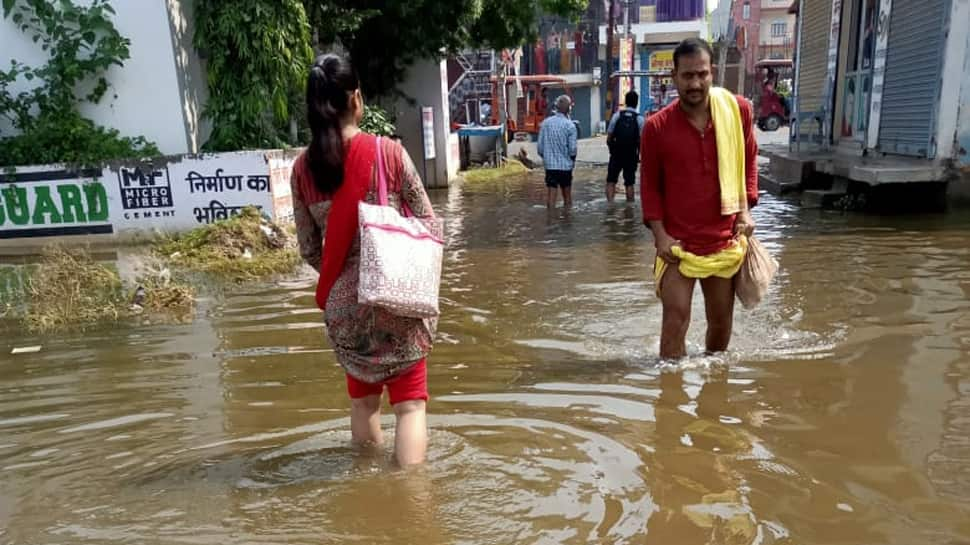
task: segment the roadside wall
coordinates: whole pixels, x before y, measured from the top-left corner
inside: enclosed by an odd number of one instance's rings
[[[246,206],[256,206],[275,221],[288,221],[292,219],[289,177],[296,151],[249,151],[214,154],[170,156],[147,162],[120,162],[89,169],[73,170],[61,165],[26,166],[13,173],[0,173],[0,246],[29,244],[42,245],[53,240],[64,242],[80,236],[86,242],[129,241],[188,230],[236,215]]]
[[[105,72],[110,88],[99,105],[84,103],[80,109],[81,113],[101,125],[119,130],[123,136],[144,136],[166,154],[182,154],[196,151],[201,139],[200,107],[204,97],[205,82],[194,49],[188,46],[190,37],[187,19],[182,14],[182,1],[138,0],[111,3],[117,14],[113,20],[119,32],[131,41],[129,58],[122,67],[113,66]],[[8,67],[12,59],[36,68],[45,64],[50,56],[32,41],[31,34],[22,32],[11,20],[0,17],[0,66]],[[22,79],[10,87],[13,93],[30,90],[35,84]],[[8,120],[0,117],[0,134],[13,131]],[[182,97],[197,97],[183,106]],[[177,48],[179,52],[178,60],[174,52]],[[187,115],[191,115],[191,124],[187,120]]]

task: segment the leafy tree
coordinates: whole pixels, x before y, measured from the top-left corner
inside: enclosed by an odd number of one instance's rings
[[[419,59],[441,57],[443,53],[454,52],[469,46],[499,49],[518,46],[537,37],[539,13],[554,14],[570,18],[578,18],[588,6],[586,0],[304,0],[320,45],[326,47],[335,42],[341,43],[350,53],[361,76],[364,94],[369,97],[392,95],[405,76],[409,66]]]
[[[194,41],[196,48],[206,56],[209,97],[204,114],[213,121],[213,132],[205,147],[213,151],[260,147],[279,147],[285,144],[291,112],[300,103],[298,97],[304,85],[312,57],[309,23],[301,0],[195,0],[195,14],[197,25]]]
[[[482,18],[478,18],[470,30],[472,44],[497,49],[515,47],[534,42],[538,35],[538,18],[540,14],[558,15],[570,19],[578,19],[587,8],[589,2],[585,0],[535,0],[531,1],[511,0],[486,0]]]
[[[362,90],[368,99],[395,95],[409,68],[418,59],[433,58],[471,46],[499,48],[517,46],[536,37],[539,13],[550,13],[575,19],[585,10],[588,0],[195,0],[195,14],[197,21],[195,44],[208,60],[209,101],[205,111],[215,127],[206,149],[223,150],[284,145],[289,121],[306,127],[300,111],[307,70],[312,58],[311,39],[321,51],[340,43],[351,55],[361,78]],[[382,127],[393,126],[388,120],[372,116],[367,118]]]
[[[381,136],[391,136],[395,134],[396,130],[392,116],[386,111],[377,106],[369,105],[365,105],[364,114],[360,124],[360,129],[368,133]]]

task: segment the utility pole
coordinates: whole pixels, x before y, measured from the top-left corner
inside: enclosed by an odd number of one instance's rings
[[[604,81],[606,82],[606,106],[605,119],[612,117],[614,101],[614,95],[615,87],[612,79],[614,59],[613,52],[616,22],[614,15],[614,11],[616,0],[609,0],[609,10],[607,16],[607,26],[606,37],[607,41],[606,60],[606,68]]]
[[[635,69],[636,47],[636,43],[632,36],[632,22],[631,7],[635,0],[622,0],[626,9],[624,13],[625,19],[625,35],[623,39],[625,44],[630,39],[632,42],[630,49],[630,67]],[[627,78],[629,82],[631,90],[636,87],[634,78],[631,76]],[[618,103],[621,97],[617,96],[617,101]],[[622,67],[622,60],[621,62],[621,69]]]
[[[725,87],[726,67],[728,42],[722,35],[719,39],[719,43],[718,62],[717,60],[718,68],[717,85],[721,87]]]
[[[630,11],[633,4],[635,0],[623,0],[626,7],[625,13],[625,17],[626,35],[629,37],[632,33],[632,17]]]
[[[499,117],[499,122],[502,129],[500,137],[501,141],[500,148],[501,152],[501,156],[496,158],[496,168],[502,165],[507,154],[508,134],[507,90],[506,87],[506,65],[504,61],[504,55],[500,55],[500,62],[497,63],[497,77]]]

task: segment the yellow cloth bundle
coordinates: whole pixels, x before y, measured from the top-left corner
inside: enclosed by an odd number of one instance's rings
[[[713,276],[721,278],[733,278],[738,272],[743,263],[748,247],[747,237],[742,236],[732,242],[730,246],[719,252],[705,256],[698,256],[684,250],[678,246],[672,247],[672,253],[681,260],[677,266],[679,273],[688,278],[702,279]],[[660,296],[662,278],[669,266],[667,262],[658,257],[655,262],[655,285],[656,295]]]

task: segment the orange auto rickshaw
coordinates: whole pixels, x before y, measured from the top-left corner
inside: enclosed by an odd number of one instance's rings
[[[514,76],[506,79],[507,114],[507,134],[510,140],[517,133],[526,133],[532,135],[538,135],[541,124],[546,117],[552,114],[553,103],[556,97],[549,96],[549,89],[564,89],[566,94],[572,98],[572,93],[565,80],[561,77],[538,75],[540,76]],[[500,117],[498,79],[492,76],[492,94],[491,125],[500,125]],[[518,94],[517,82],[521,82],[522,96],[517,98]]]

